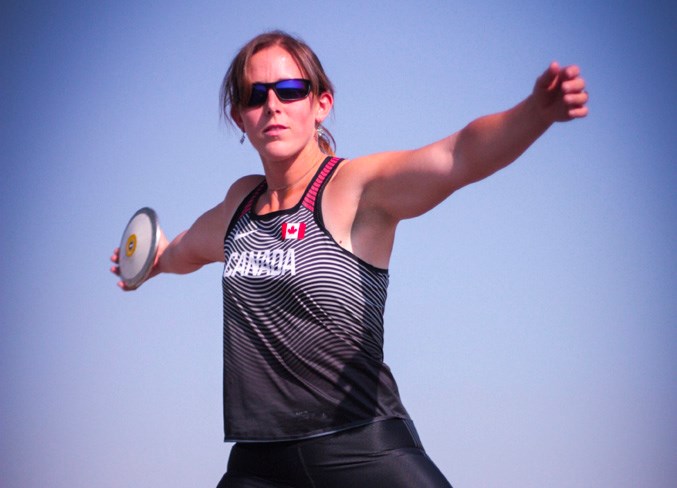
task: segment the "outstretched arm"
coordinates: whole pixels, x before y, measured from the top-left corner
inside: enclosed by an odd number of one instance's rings
[[[210,263],[224,260],[223,249],[223,238],[225,234],[225,225],[222,202],[198,218],[188,230],[182,232],[171,241],[160,255],[157,262],[155,274],[164,273],[185,274],[193,272]]]
[[[560,68],[557,63],[552,63],[544,73],[537,79],[532,94],[519,104],[510,110],[496,114],[482,117],[472,122],[458,133],[452,150],[455,172],[453,184],[458,187],[483,179],[514,161],[555,122],[567,121],[587,115],[585,84],[581,77],[579,68],[575,66]]]
[[[187,230],[182,232],[170,242],[162,232],[160,233],[158,250],[154,264],[148,279],[162,273],[186,274],[194,271],[209,263],[223,260],[222,241],[225,230],[222,214],[223,210],[223,202],[212,209],[206,212]],[[119,276],[119,248],[116,248],[110,260],[115,264],[111,268],[112,272]],[[119,281],[118,286],[124,290],[129,291],[123,282]]]
[[[261,180],[261,176],[251,175],[237,180],[230,188],[224,200],[198,218],[189,229],[181,233],[170,242],[161,234],[157,256],[149,277],[164,273],[186,274],[197,270],[206,264],[224,261],[224,251],[223,246],[227,226],[235,210],[241,201]],[[114,263],[110,270],[119,277],[119,249],[115,250],[110,260]],[[118,281],[118,286],[124,290],[129,291],[122,281]]]
[[[586,116],[588,95],[578,67],[570,66],[563,68],[553,62],[537,80],[531,94],[516,106],[506,111],[478,118],[453,135],[417,150],[378,154],[363,158],[362,164],[352,164],[350,170],[346,172],[361,188],[359,198],[363,209],[374,209],[393,222],[419,215],[431,209],[459,188],[487,177],[514,161],[555,122],[566,121]]]

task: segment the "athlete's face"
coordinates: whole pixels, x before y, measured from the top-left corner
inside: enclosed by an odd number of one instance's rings
[[[234,116],[236,122],[246,133],[251,143],[264,160],[271,161],[296,157],[304,151],[317,146],[315,139],[316,124],[323,121],[331,107],[331,95],[324,94],[317,98],[311,91],[308,97],[296,101],[284,102],[279,99],[274,90],[268,89],[266,101],[260,106],[241,108]],[[292,56],[285,50],[277,45],[260,51],[252,56],[247,67],[247,78],[250,83],[273,83],[281,80],[305,78]]]

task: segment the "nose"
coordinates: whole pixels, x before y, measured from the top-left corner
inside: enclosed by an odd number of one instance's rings
[[[276,111],[278,105],[282,103],[277,96],[273,87],[269,87],[267,93],[266,99],[264,105],[269,111]]]

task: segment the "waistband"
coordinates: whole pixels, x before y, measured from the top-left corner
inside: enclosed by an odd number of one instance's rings
[[[421,441],[412,421],[407,419],[388,419],[374,422],[364,426],[339,432],[335,434],[321,438],[315,440],[320,442],[327,441],[334,443],[339,443],[346,447],[352,447],[378,451],[407,447],[422,448]]]
[[[353,450],[378,452],[401,448],[414,448],[423,449],[422,443],[412,420],[408,419],[388,419],[375,421],[365,425],[344,430],[330,434],[296,441],[239,443],[237,444],[253,449],[261,448],[266,449],[285,449],[290,447],[303,449],[305,451],[309,449],[318,449],[337,448],[343,450]]]

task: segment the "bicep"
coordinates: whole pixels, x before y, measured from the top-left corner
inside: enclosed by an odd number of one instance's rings
[[[182,243],[187,260],[197,265],[203,265],[215,262],[224,261],[223,246],[223,240],[225,235],[226,227],[224,207],[224,201],[220,204],[209,210],[200,216],[186,232],[183,238]]]
[[[357,176],[356,180],[361,186],[360,206],[366,210],[376,210],[397,221],[418,216],[433,208],[465,184],[465,177],[456,159],[455,150],[457,135],[455,134],[417,150],[383,153],[355,160],[352,165]]]
[[[238,205],[248,192],[261,180],[260,176],[252,175],[240,179],[232,185],[223,201],[203,214],[192,224],[190,228],[177,236],[166,248],[160,256],[159,264],[161,272],[177,273],[182,274],[192,272],[209,263],[224,261],[224,241],[227,227]]]
[[[189,258],[197,265],[202,265],[214,262],[224,262],[224,241],[227,228],[237,208],[245,197],[263,178],[259,175],[250,175],[241,178],[232,185],[226,195],[225,199],[220,203],[200,216],[186,233],[184,237],[186,252]]]
[[[170,243],[161,256],[160,261],[162,271],[166,272],[183,274],[192,272],[207,264],[224,260],[222,243],[223,235],[219,240],[218,236],[222,229],[225,234],[225,226],[219,223],[218,215],[222,213],[222,203],[201,215],[189,229],[181,233]]]

